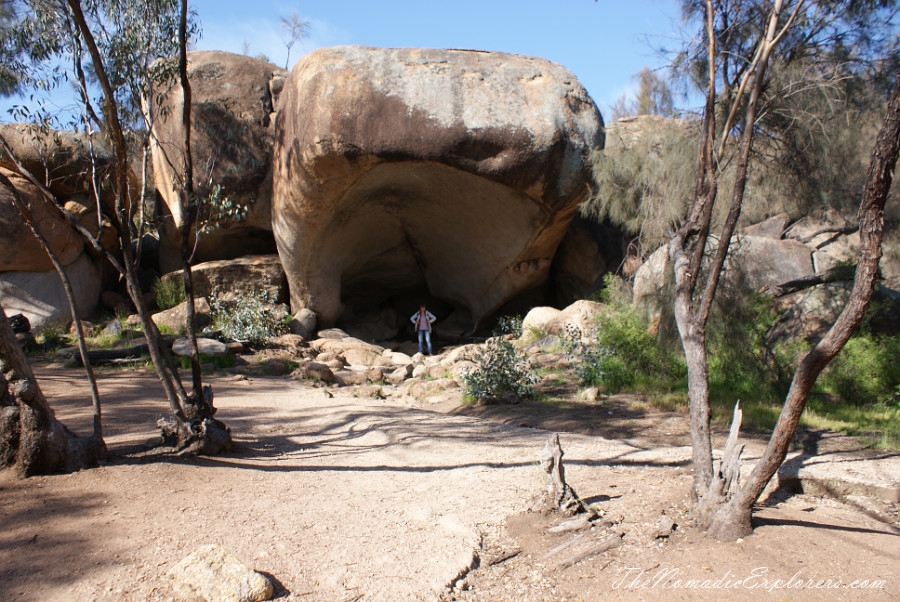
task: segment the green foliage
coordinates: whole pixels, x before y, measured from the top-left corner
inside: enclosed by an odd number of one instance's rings
[[[618,99],[612,108],[612,121],[617,121],[624,118],[642,115],[656,115],[670,117],[675,116],[674,97],[667,81],[654,71],[645,66],[632,78],[638,82],[638,88],[631,100],[624,94]]]
[[[674,354],[666,350],[651,331],[649,323],[629,304],[622,281],[610,275],[606,280],[603,296],[607,303],[607,311],[598,316],[596,325],[588,337],[574,326],[567,326],[561,338],[564,351],[577,360],[577,370],[582,386],[601,386],[609,393],[616,393],[631,387],[642,380],[647,382],[654,380],[666,388],[683,379],[685,371],[683,362]]]
[[[42,327],[35,338],[38,343],[45,349],[53,349],[68,344],[66,333],[62,326],[57,323],[50,323]]]
[[[154,283],[153,288],[157,307],[161,310],[165,310],[176,306],[182,303],[186,300],[186,294],[183,281],[179,279],[165,280],[157,279]]]
[[[523,318],[519,315],[513,315],[511,316],[501,316],[497,321],[497,323],[493,331],[493,336],[500,336],[508,334],[518,338],[522,337],[523,331]]]
[[[96,98],[88,98],[92,108],[84,114],[57,114],[59,103],[51,100],[57,90],[82,80],[91,95],[95,91],[91,86],[96,80],[84,41],[75,31],[72,11],[66,3],[52,3],[36,0],[26,0],[18,4],[15,14],[7,16],[7,26],[0,31],[0,79],[7,79],[1,74],[12,73],[19,91],[28,95],[30,105],[16,105],[14,119],[21,121],[45,122],[58,129],[79,129],[83,127],[82,117],[101,119],[103,103]],[[80,4],[86,22],[93,33],[99,53],[104,59],[104,68],[114,92],[118,117],[124,128],[138,130],[145,126],[141,110],[141,98],[157,99],[158,90],[166,88],[176,74],[171,68],[172,61],[156,61],[177,54],[179,3],[175,0],[129,1],[99,0]],[[193,40],[200,35],[194,12],[189,16],[188,33]]]
[[[874,336],[870,334],[858,334],[849,340],[845,346],[820,377],[818,385],[822,390],[836,395],[846,403],[857,406],[863,406],[879,404],[888,407],[900,407],[898,403],[900,387],[900,337]]]
[[[504,393],[511,392],[520,397],[529,397],[533,395],[533,389],[538,380],[537,375],[528,364],[526,359],[510,340],[504,337],[493,337],[488,339],[481,349],[475,353],[473,359],[477,366],[463,373],[462,377],[465,394],[477,399],[502,397]]]
[[[248,341],[255,346],[264,346],[269,338],[287,333],[287,327],[282,320],[283,312],[273,311],[273,304],[264,293],[255,293],[251,291],[245,291],[237,301],[221,301],[213,298],[210,302],[213,329],[221,331],[224,337],[235,340]]]
[[[657,118],[641,118],[633,122],[614,124],[608,127],[606,149],[593,155],[592,166],[597,193],[581,207],[581,213],[598,221],[609,220],[634,235],[639,235],[643,248],[653,250],[665,241],[665,229],[684,215],[695,187],[697,151],[699,133],[695,125],[679,120],[664,120]]]

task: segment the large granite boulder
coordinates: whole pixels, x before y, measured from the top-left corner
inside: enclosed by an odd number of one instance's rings
[[[285,72],[272,64],[250,57],[217,51],[195,51],[188,54],[192,101],[192,119],[191,136],[195,191],[202,195],[211,193],[210,184],[221,186],[230,203],[244,214],[238,219],[221,213],[215,221],[215,228],[201,235],[195,258],[197,263],[238,257],[242,255],[276,253],[271,230],[271,159],[274,111]],[[167,93],[162,104],[154,107],[156,142],[152,149],[155,185],[171,217],[161,244],[161,271],[166,272],[179,268],[180,229],[183,219],[175,183],[182,163],[180,156],[184,131],[182,125],[183,96],[179,85],[174,85]]]
[[[49,324],[60,324],[70,322],[72,318],[64,291],[57,272],[52,269],[47,271],[16,271],[0,272],[0,299],[8,314],[23,313],[30,321],[33,328],[37,330]],[[87,318],[92,314],[98,302],[102,285],[102,271],[101,264],[85,252],[64,269],[72,285],[79,318]]]
[[[192,266],[192,275],[195,297],[209,297],[222,301],[236,301],[245,296],[264,296],[270,303],[287,303],[288,299],[286,278],[278,255],[250,255],[230,260],[212,261]],[[161,280],[176,286],[184,284],[182,270],[165,274]]]
[[[733,238],[726,266],[726,275],[734,285],[741,286],[749,290],[759,290],[815,274],[812,258],[813,248],[797,240],[778,239],[767,236],[746,235]],[[651,317],[659,315],[664,305],[671,302],[672,275],[667,247],[663,246],[656,250],[636,271],[633,286],[633,302]]]
[[[321,325],[335,324],[344,313],[355,314],[412,291],[450,304],[454,311],[445,323],[461,329],[471,328],[516,295],[545,284],[556,249],[576,211],[589,192],[590,153],[604,144],[603,122],[594,103],[572,73],[544,59],[478,51],[419,49],[381,49],[350,46],[321,49],[301,58],[286,81],[276,125],[274,155],[273,228],[290,286],[292,309],[309,308],[317,313]]]

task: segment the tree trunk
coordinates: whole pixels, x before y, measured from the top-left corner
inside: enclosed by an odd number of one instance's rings
[[[0,466],[15,466],[18,473],[24,477],[41,474],[70,472],[97,465],[98,461],[106,455],[106,446],[101,436],[77,437],[58,421],[42,393],[31,369],[14,335],[2,305],[0,305]]]
[[[168,350],[160,345],[160,334],[147,309],[136,275],[137,266],[131,248],[131,215],[128,191],[128,150],[119,117],[115,93],[104,66],[104,61],[84,16],[80,0],[67,0],[76,26],[88,51],[104,101],[104,129],[112,143],[115,159],[111,178],[115,193],[116,214],[115,219],[123,256],[122,266],[128,292],[137,309],[149,343],[149,351],[176,421],[169,434],[175,434],[178,448],[193,450],[197,453],[214,454],[228,449],[231,443],[230,432],[226,426],[212,417],[216,410],[213,405],[211,389],[197,387],[192,396],[186,393]],[[184,30],[186,3],[182,0],[182,21],[179,34],[183,55],[186,42]]]
[[[741,211],[753,140],[756,111],[769,58],[774,47],[781,35],[777,28],[782,5],[781,0],[775,0],[767,19],[766,29],[751,65],[743,77],[739,87],[740,95],[750,92],[744,110],[743,131],[738,152],[735,181],[728,214],[719,234],[719,244],[712,259],[704,266],[707,245],[718,188],[719,164],[740,103],[740,98],[731,99],[733,109],[726,122],[719,151],[714,153],[716,130],[716,85],[717,81],[715,19],[716,8],[712,0],[706,0],[705,4],[708,75],[696,192],[686,221],[669,240],[669,255],[674,265],[675,285],[674,313],[687,364],[694,480],[693,497],[700,522],[705,524],[709,499],[699,504],[709,492],[714,480],[711,448],[708,367],[706,344],[706,327],[732,237]],[[706,274],[699,293],[697,289],[705,269]]]
[[[809,352],[797,369],[777,424],[764,453],[745,484],[732,498],[717,510],[709,532],[719,539],[733,539],[750,533],[752,508],[773,476],[784,461],[810,392],[819,374],[843,347],[861,323],[873,293],[882,251],[883,213],[900,150],[900,71],[898,71],[888,108],[875,144],[859,212],[860,252],[853,289],[847,305],[825,337]]]
[[[92,399],[93,421],[93,435],[102,438],[102,412],[99,391],[86,346],[84,329],[79,318],[71,283],[61,263],[49,244],[40,232],[29,209],[10,180],[4,175],[0,173],[0,184],[9,190],[14,203],[23,219],[52,263],[59,277],[62,284],[76,332],[77,344],[82,363],[90,385]]]

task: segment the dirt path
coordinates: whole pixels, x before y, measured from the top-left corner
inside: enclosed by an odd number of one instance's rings
[[[407,405],[401,400],[356,399],[336,391],[333,396],[291,380],[212,378],[220,417],[233,429],[238,447],[224,458],[175,459],[143,444],[154,438],[153,419],[165,410],[154,376],[145,371],[103,371],[102,382],[107,440],[114,455],[106,466],[76,474],[16,481],[8,471],[0,474],[0,600],[172,600],[167,570],[200,545],[218,542],[255,569],[273,575],[285,600],[476,600],[723,599],[721,591],[672,591],[659,587],[628,587],[620,578],[631,566],[655,572],[669,566],[692,578],[747,574],[761,566],[785,582],[800,569],[804,579],[885,579],[884,586],[872,590],[830,589],[829,599],[900,599],[900,539],[883,514],[872,516],[843,503],[806,496],[771,497],[755,534],[739,544],[717,544],[682,525],[667,541],[654,538],[661,511],[685,526],[689,477],[687,448],[642,446],[585,435],[563,434],[568,480],[589,503],[596,503],[625,535],[623,547],[563,570],[546,554],[564,539],[544,533],[543,517],[522,513],[543,482],[535,461],[548,432]],[[75,431],[89,426],[87,395],[78,371],[40,369],[39,378],[59,417]],[[743,589],[730,591],[726,599],[822,600],[821,592]],[[487,565],[493,555],[519,548],[520,554],[493,567]]]

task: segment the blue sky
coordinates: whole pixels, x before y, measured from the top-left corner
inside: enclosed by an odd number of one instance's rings
[[[574,72],[608,119],[611,103],[634,86],[632,76],[645,65],[655,69],[665,62],[652,48],[661,46],[672,48],[679,47],[677,0],[454,0],[439,2],[428,0],[326,0],[295,2],[275,0],[195,0],[190,6],[199,13],[204,35],[196,47],[266,56],[283,67],[287,56],[280,17],[290,17],[293,11],[310,24],[310,37],[297,43],[291,51],[291,66],[304,53],[319,47],[346,44],[395,47],[469,48],[539,56],[557,62]]]

